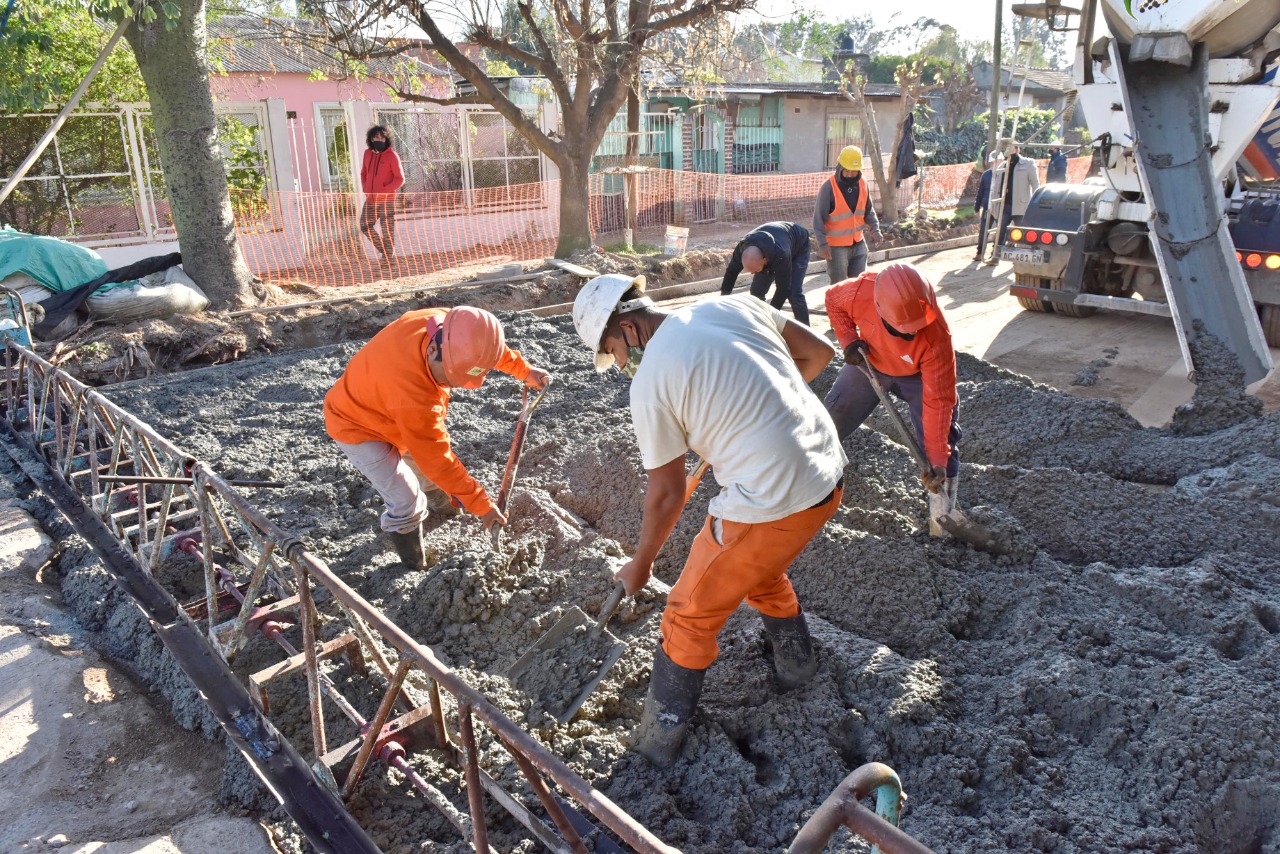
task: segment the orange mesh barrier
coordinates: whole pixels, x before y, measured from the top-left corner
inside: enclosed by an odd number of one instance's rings
[[[384,264],[371,241],[360,232],[361,212],[352,194],[323,192],[232,193],[241,245],[250,269],[265,280],[328,286],[359,285],[485,262],[526,261],[549,257],[555,248],[559,209],[559,182],[548,182],[481,189],[398,194],[396,205],[394,235],[395,261]],[[690,226],[693,237],[732,237],[766,221],[783,220],[811,224],[816,191],[831,173],[728,175],[653,169],[635,174],[638,238],[661,243],[661,230],[668,225]],[[919,198],[926,209],[944,210],[972,200],[981,174],[970,164],[921,168],[922,188],[913,177],[896,189],[900,212],[910,209]],[[591,175],[589,214],[597,244],[618,240],[626,222],[626,180],[619,174]],[[1089,168],[1089,158],[1077,158],[1069,162],[1069,180],[1080,181]],[[874,181],[867,182],[878,204],[879,192]]]

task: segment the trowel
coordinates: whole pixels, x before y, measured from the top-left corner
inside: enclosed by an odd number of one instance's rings
[[[957,507],[951,507],[946,514],[936,519],[940,526],[955,538],[972,545],[975,549],[993,554],[1002,554],[1004,550],[999,540],[989,529],[970,518]],[[905,420],[872,370],[861,365],[854,365],[869,381],[901,439],[906,446],[922,475],[929,473],[932,469],[911,427]]]
[[[548,376],[546,385],[534,396],[530,397],[530,389],[526,384],[522,391],[522,409],[518,418],[510,452],[497,500],[495,504],[498,510],[505,515],[523,449],[530,417],[549,389],[553,380]],[[494,524],[491,529],[492,548],[496,551],[500,551],[502,526]]]
[[[545,702],[547,691],[537,691],[537,687],[545,687],[548,678],[580,678],[580,685],[553,685],[555,698],[572,698],[561,710],[547,709],[562,725],[570,721],[626,650],[627,644],[608,631],[607,625],[625,595],[625,586],[618,581],[605,601],[597,618],[593,619],[581,607],[573,606],[522,655],[507,671],[508,678],[516,685],[534,687],[530,692],[539,694],[539,702]],[[685,505],[689,500],[708,467],[706,460],[699,459],[693,472],[686,477]],[[670,588],[656,578],[651,578],[648,585],[665,594]],[[586,668],[581,666],[583,648],[594,652]],[[571,654],[577,656],[578,661],[565,661]],[[572,672],[576,664],[579,673]]]

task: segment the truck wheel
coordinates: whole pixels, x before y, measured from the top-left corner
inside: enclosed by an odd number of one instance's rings
[[[1015,298],[1022,309],[1029,311],[1043,313],[1048,311],[1048,303],[1043,300],[1020,296]],[[1041,287],[1041,277],[1022,274],[1015,274],[1015,284],[1030,287]]]
[[[1280,347],[1280,305],[1272,304],[1259,305],[1260,319],[1265,341],[1269,347]]]
[[[1078,318],[1085,318],[1093,316],[1097,312],[1097,308],[1090,306],[1081,306],[1058,303],[1054,303],[1053,308],[1054,312],[1067,317]]]

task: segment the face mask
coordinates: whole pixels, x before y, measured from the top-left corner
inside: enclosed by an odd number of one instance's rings
[[[628,362],[621,368],[622,372],[629,378],[633,379],[640,366],[644,350],[644,348],[639,346],[628,346]]]
[[[912,341],[915,337],[915,333],[903,333],[890,325],[882,319],[882,323],[887,332],[891,335],[900,339],[908,341]]]
[[[375,141],[370,144],[371,149],[378,153],[385,151],[388,146],[388,143],[384,141]]]

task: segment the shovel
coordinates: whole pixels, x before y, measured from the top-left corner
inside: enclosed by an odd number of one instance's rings
[[[918,442],[913,429],[905,421],[870,366],[854,365],[866,377],[886,410],[886,414],[906,446],[922,475],[928,474],[933,469]],[[952,506],[946,514],[936,519],[940,526],[955,538],[972,545],[975,549],[994,554],[1004,553],[998,539],[990,530],[966,516],[961,510]]]
[[[628,648],[627,644],[608,631],[607,625],[625,595],[624,584],[617,582],[605,602],[597,619],[593,619],[577,606],[573,606],[522,655],[506,672],[510,681],[538,698],[551,714],[562,724],[568,723]],[[686,477],[686,504],[709,466],[705,460],[699,459],[693,473]],[[666,592],[667,586],[653,578],[650,583]]]
[[[546,384],[534,397],[530,397],[528,385],[523,387],[522,396],[522,409],[518,419],[508,460],[496,504],[497,509],[505,515],[515,477],[523,449],[529,420],[534,410],[541,401],[553,383],[549,376]],[[496,551],[501,551],[501,526],[496,524],[491,527],[492,548]]]

